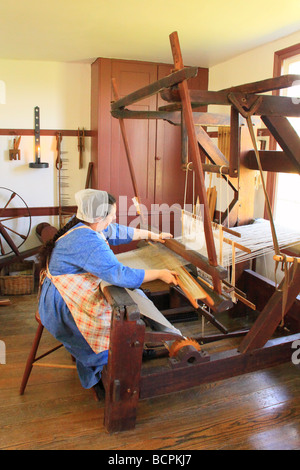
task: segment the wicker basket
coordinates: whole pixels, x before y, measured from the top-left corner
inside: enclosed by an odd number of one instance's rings
[[[0,291],[2,295],[15,295],[30,294],[34,292],[34,279],[35,265],[34,261],[22,261],[24,262],[14,263],[2,268],[0,272]]]

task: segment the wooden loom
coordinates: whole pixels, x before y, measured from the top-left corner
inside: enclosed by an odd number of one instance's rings
[[[191,309],[203,316],[221,331],[209,338],[199,337],[181,343],[176,341],[179,334],[156,326],[156,331],[147,329],[137,304],[126,290],[113,286],[105,286],[102,291],[113,308],[110,346],[108,363],[103,370],[103,382],[105,389],[105,426],[108,432],[127,430],[135,427],[138,400],[190,388],[207,382],[219,380],[291,360],[293,341],[300,339],[300,311],[298,295],[300,290],[300,264],[298,258],[292,257],[286,276],[277,289],[271,286],[250,270],[245,271],[246,281],[250,289],[256,279],[270,294],[269,299],[256,299],[261,309],[252,327],[248,330],[230,332],[205,308],[205,303],[217,314],[233,306],[231,300],[224,292],[227,271],[218,265],[204,182],[204,171],[210,171],[236,179],[240,187],[243,183],[240,148],[240,116],[246,119],[251,132],[251,115],[259,115],[284,150],[273,155],[274,163],[270,163],[269,154],[260,155],[257,150],[248,154],[248,163],[243,160],[243,169],[247,164],[250,168],[275,171],[284,168],[286,160],[296,173],[300,170],[300,149],[299,138],[288,123],[286,116],[299,116],[299,111],[289,98],[256,94],[288,86],[295,80],[295,76],[280,77],[215,92],[189,91],[186,80],[195,74],[195,68],[184,68],[177,33],[171,33],[170,38],[175,68],[171,75],[112,103],[112,115],[120,120],[127,156],[130,164],[130,154],[123,120],[128,118],[139,119],[165,119],[174,123],[181,123],[181,111],[184,121],[188,138],[190,154],[195,172],[201,203],[204,207],[204,228],[207,251],[207,257],[186,248],[176,240],[166,240],[165,246],[181,256],[190,263],[190,272],[209,295]],[[193,108],[205,104],[231,105],[230,126],[230,155],[229,162],[211,140],[201,125],[218,125],[219,117],[208,113],[193,113]],[[151,299],[166,314],[170,313],[187,312],[191,307],[183,292],[172,287],[167,293],[147,293]],[[145,344],[171,344],[176,346],[171,348],[168,362],[165,366],[143,369],[142,364]],[[126,106],[145,97],[158,92],[171,104],[156,112],[136,112],[127,110]],[[237,348],[209,355],[195,344],[240,336],[242,340]],[[293,305],[292,326],[289,336],[274,338],[274,332],[290,310]],[[211,286],[201,280],[198,276],[199,269],[211,277]],[[240,190],[236,190],[234,198],[227,210],[233,214]],[[212,164],[202,164],[199,147],[210,160]],[[284,254],[275,249],[276,262],[284,261]],[[162,299],[168,296],[168,309]],[[195,119],[200,125],[195,132]],[[236,288],[236,293],[244,294]],[[234,214],[235,223],[239,222]]]

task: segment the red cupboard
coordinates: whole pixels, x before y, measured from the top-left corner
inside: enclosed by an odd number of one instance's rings
[[[111,116],[110,108],[113,97],[111,83],[111,79],[115,78],[120,98],[138,89],[148,85],[171,73],[173,65],[146,62],[99,58],[92,64],[91,87],[91,128],[93,132],[92,143],[92,159],[93,163],[92,188],[104,189],[118,197],[127,196],[127,207],[131,206],[134,193],[119,125],[119,121]],[[184,196],[185,174],[181,165],[181,128],[162,120],[142,119],[126,119],[125,125],[136,176],[141,202],[151,211],[151,204],[166,204],[170,206],[175,203],[182,205]],[[158,94],[142,100],[129,107],[128,109],[156,111],[160,105],[168,104],[162,100]],[[208,69],[199,67],[198,76],[188,81],[190,89],[198,89],[207,90],[208,84]],[[119,208],[119,222],[123,222],[127,208],[123,204]]]

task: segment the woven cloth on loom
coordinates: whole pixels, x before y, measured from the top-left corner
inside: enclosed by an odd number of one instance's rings
[[[235,246],[235,263],[241,262],[269,254],[274,252],[272,235],[269,221],[262,219],[257,219],[253,224],[245,225],[231,228],[242,236],[240,237],[236,237],[232,234],[226,233],[226,237],[231,240],[242,245],[252,251],[249,254]],[[278,242],[280,249],[286,248],[298,244],[300,241],[300,233],[275,223],[275,226]],[[228,267],[232,265],[232,246],[224,242],[223,245],[223,266]],[[199,236],[198,248],[197,245],[197,239],[193,244],[193,249],[207,257],[206,245],[203,242],[203,235],[202,232]],[[220,252],[219,241],[220,234],[218,229],[213,229],[213,233],[215,242],[215,246],[219,264],[220,264],[219,253]]]
[[[184,268],[184,265],[188,264],[188,261],[187,261],[167,248],[162,243],[156,243],[134,250],[117,255],[118,260],[126,266],[141,269],[167,269],[176,271],[179,278],[194,299],[203,299],[206,295],[201,287],[191,277]]]

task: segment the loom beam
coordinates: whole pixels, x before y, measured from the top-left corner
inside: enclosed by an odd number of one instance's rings
[[[300,75],[294,74],[290,74],[288,75],[284,75],[277,77],[272,78],[240,85],[228,88],[221,90],[223,92],[228,92],[228,93],[237,91],[251,94],[252,93],[264,93],[269,91],[278,90],[290,87],[294,85],[295,81],[300,80]]]
[[[286,337],[268,341],[264,347],[242,354],[238,353],[235,349],[223,352],[210,357],[210,361],[199,364],[194,364],[188,366],[184,365],[176,369],[166,368],[150,373],[146,370],[142,371],[140,386],[140,398],[142,399],[176,392],[182,390],[198,386],[205,383],[210,383],[214,382],[257,370],[271,367],[291,360],[292,345],[294,341],[299,341],[300,335],[297,334]]]
[[[260,150],[259,155],[263,171],[279,172],[286,173],[293,173],[297,172],[300,173],[300,168],[299,164],[293,163],[293,160],[288,157],[285,152],[276,150]],[[243,163],[246,168],[254,170],[259,170],[254,150],[249,150],[244,157]]]
[[[156,94],[164,89],[175,85],[179,83],[183,80],[191,78],[197,75],[197,67],[189,67],[175,72],[155,82],[132,93],[122,98],[117,100],[111,104],[111,110],[121,109],[138,101],[146,97],[153,96],[151,95]]]
[[[206,192],[201,159],[197,141],[191,105],[189,97],[189,92],[186,80],[182,80],[178,85],[182,105],[183,113],[189,141],[189,147],[192,161],[196,169],[196,180],[198,183],[198,188],[200,199],[200,203],[203,204],[204,212],[204,229],[207,248],[208,257],[210,265],[215,267],[218,265],[213,236]],[[176,32],[169,35],[174,62],[175,70],[184,70],[184,66],[180,48],[178,36]],[[219,293],[221,293],[221,281],[215,276],[213,276],[214,289]]]
[[[263,115],[274,116],[299,117],[299,111],[294,103],[294,98],[281,96],[261,95],[257,95],[262,97],[261,103],[254,113],[255,116],[259,116]],[[228,96],[228,92],[220,91],[189,90],[189,94],[192,107],[197,108],[200,106],[213,105],[230,105],[232,104]],[[179,89],[173,88],[172,89],[168,89],[161,92],[161,97],[166,101],[172,102],[172,105],[167,108],[170,113],[173,110],[181,109]],[[240,99],[248,101],[253,99],[254,95],[238,92],[232,93]]]
[[[196,251],[188,249],[181,243],[179,241],[172,239],[166,239],[164,242],[164,246],[181,256],[185,259],[205,272],[213,277],[220,279],[225,279],[227,276],[227,271],[222,266],[216,265],[218,266],[213,266],[208,262],[207,258]]]
[[[300,141],[299,137],[297,133],[291,124],[286,117],[280,116],[261,116],[262,120],[266,126],[272,134],[288,158],[290,162],[295,168],[298,173],[300,173]],[[300,116],[300,112],[298,109],[298,117]],[[298,107],[294,105],[296,108]]]

